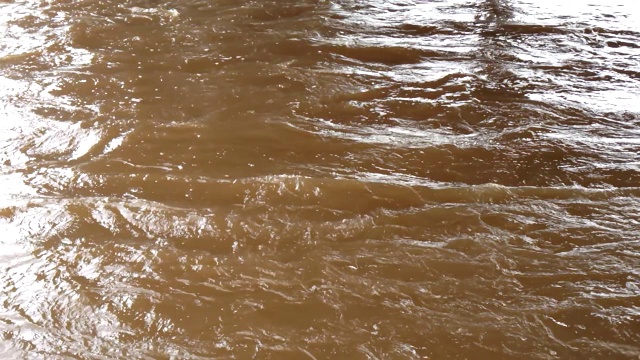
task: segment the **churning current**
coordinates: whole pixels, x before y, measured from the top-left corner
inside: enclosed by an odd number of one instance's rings
[[[113,0],[0,0],[0,359],[640,359],[640,6],[631,0]]]

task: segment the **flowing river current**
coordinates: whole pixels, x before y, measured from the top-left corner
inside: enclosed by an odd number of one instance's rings
[[[0,0],[0,359],[640,359],[640,6],[631,0],[172,0]]]

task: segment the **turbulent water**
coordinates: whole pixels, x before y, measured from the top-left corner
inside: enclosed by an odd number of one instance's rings
[[[0,359],[122,359],[640,359],[640,7],[631,0],[560,1],[556,0],[295,0],[1,0],[0,5],[0,293]]]

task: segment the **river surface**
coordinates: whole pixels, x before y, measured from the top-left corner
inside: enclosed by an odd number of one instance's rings
[[[40,0],[1,0],[0,13],[0,359],[640,359],[640,6],[631,0],[477,0],[424,1],[414,0]]]

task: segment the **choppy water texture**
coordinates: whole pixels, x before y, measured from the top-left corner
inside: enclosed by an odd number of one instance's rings
[[[557,1],[279,0],[65,0],[1,1],[0,9],[0,358],[105,359],[639,359],[640,341],[640,9],[632,0]]]

